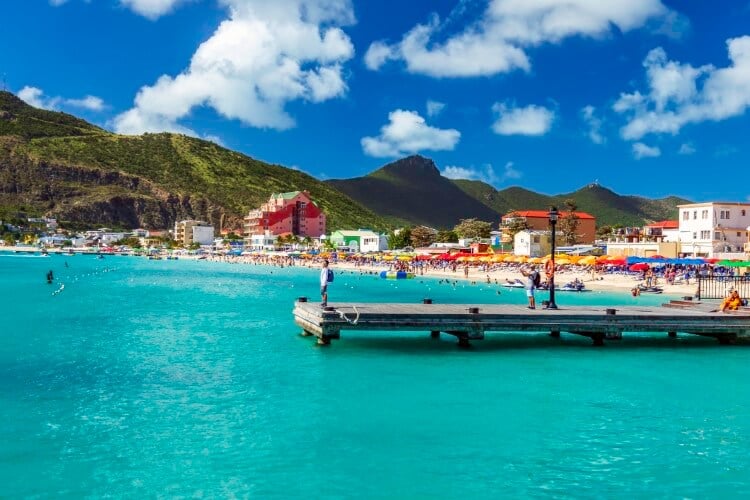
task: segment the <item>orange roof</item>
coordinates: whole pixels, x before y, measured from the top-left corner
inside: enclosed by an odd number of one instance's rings
[[[549,215],[549,211],[539,210],[528,210],[524,211],[517,211],[507,214],[503,218],[511,217],[511,215],[523,217],[528,218],[541,218],[548,219]],[[580,219],[595,219],[595,217],[587,213],[583,212],[575,212],[576,216]],[[569,215],[569,212],[563,211],[559,211],[559,217],[565,217]]]
[[[675,220],[666,220],[652,223],[647,225],[646,227],[652,227],[656,228],[657,227],[665,229],[679,229],[679,221]]]

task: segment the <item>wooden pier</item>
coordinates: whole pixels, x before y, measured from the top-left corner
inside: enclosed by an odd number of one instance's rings
[[[296,324],[302,328],[303,334],[316,336],[320,345],[328,345],[332,339],[339,339],[341,330],[428,331],[433,338],[443,333],[455,336],[460,346],[468,346],[471,340],[482,340],[487,332],[542,332],[557,337],[563,332],[590,337],[596,346],[604,345],[604,339],[621,339],[624,332],[666,332],[671,338],[682,333],[713,337],[723,344],[750,343],[750,309],[723,313],[715,312],[716,304],[684,301],[673,301],[660,307],[622,306],[568,306],[553,310],[539,308],[532,310],[520,305],[479,304],[385,303],[332,303],[326,309],[301,297],[295,304],[293,312]]]

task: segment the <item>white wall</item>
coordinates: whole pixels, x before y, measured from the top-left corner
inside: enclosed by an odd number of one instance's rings
[[[682,252],[694,255],[703,255],[711,257],[718,252],[730,252],[741,251],[743,244],[748,241],[748,233],[747,228],[750,224],[750,204],[732,204],[706,203],[702,204],[683,205],[679,209],[679,238],[682,245]]]
[[[213,226],[193,226],[193,235],[192,239],[193,243],[197,243],[203,245],[209,245],[213,243],[214,237],[214,230]]]

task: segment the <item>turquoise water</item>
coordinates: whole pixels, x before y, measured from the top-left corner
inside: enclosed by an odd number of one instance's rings
[[[696,337],[634,336],[594,349],[588,339],[565,335],[560,341],[538,334],[491,334],[468,350],[458,349],[453,338],[431,340],[428,333],[345,332],[329,348],[315,348],[313,339],[301,337],[290,316],[294,298],[303,294],[317,300],[317,270],[112,257],[101,260],[88,256],[35,258],[0,255],[0,294],[3,306],[0,359],[0,497],[178,496],[183,497],[521,497],[734,497],[750,495],[750,350]],[[329,300],[418,301],[428,296],[439,302],[525,302],[523,291],[476,285],[447,286],[434,280],[388,281],[339,272]],[[630,297],[591,293],[557,296],[558,303],[658,303],[665,297]],[[60,292],[43,280],[49,268],[66,287]]]

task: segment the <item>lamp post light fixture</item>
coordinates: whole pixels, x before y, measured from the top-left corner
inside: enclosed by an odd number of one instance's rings
[[[551,252],[552,272],[548,282],[549,288],[549,303],[547,307],[549,309],[556,309],[558,308],[555,302],[555,285],[554,281],[555,267],[555,251],[556,229],[556,224],[558,220],[559,214],[556,207],[552,206],[548,214],[549,221],[551,228]]]

